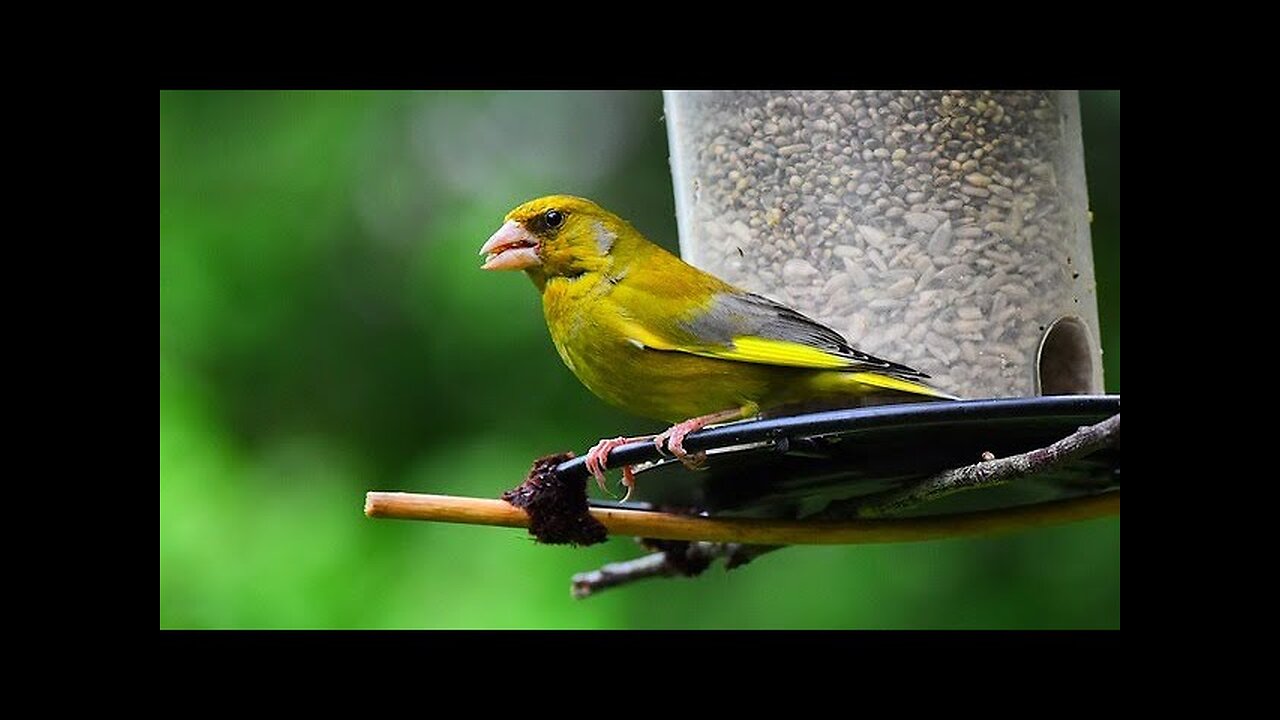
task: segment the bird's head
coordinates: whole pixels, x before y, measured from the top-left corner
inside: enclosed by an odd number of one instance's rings
[[[587,272],[606,270],[612,263],[612,253],[618,240],[635,232],[620,218],[587,199],[565,195],[552,195],[526,202],[508,213],[503,224],[479,250],[485,258],[482,270],[526,270],[540,287],[547,279],[557,277],[575,277]]]

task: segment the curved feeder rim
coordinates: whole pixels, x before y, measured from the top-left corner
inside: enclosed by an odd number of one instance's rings
[[[708,452],[705,471],[690,471],[645,440],[620,446],[609,455],[610,468],[637,464],[637,490],[630,503],[591,500],[592,505],[643,509],[658,506],[728,514],[798,517],[817,510],[831,500],[885,490],[951,468],[975,463],[986,450],[1001,458],[1051,444],[1084,425],[1095,424],[1119,412],[1119,395],[1081,395],[917,403],[832,410],[738,422],[693,432],[685,441],[686,450]],[[1100,492],[1119,487],[1119,447],[1097,452],[1049,475],[953,496],[928,504],[928,514],[1006,507]],[[589,477],[583,456],[558,464],[557,471],[569,479]]]

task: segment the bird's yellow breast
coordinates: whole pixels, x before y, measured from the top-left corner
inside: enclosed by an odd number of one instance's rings
[[[558,278],[548,281],[543,293],[544,312],[552,339],[561,358],[586,387],[602,399],[637,415],[672,422],[747,405],[758,405],[775,383],[778,369],[752,365],[650,347],[627,311],[612,298],[613,284],[607,279],[586,274],[574,279]]]

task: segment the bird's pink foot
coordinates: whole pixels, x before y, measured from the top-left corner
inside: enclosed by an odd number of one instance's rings
[[[610,439],[602,439],[588,451],[585,463],[588,470],[596,480],[601,490],[613,496],[612,492],[607,489],[604,471],[607,467],[608,454],[617,447],[629,443],[648,439],[648,437],[617,437]],[[628,489],[621,502],[625,502],[630,497],[635,486],[634,473],[630,465],[623,465],[623,485]]]
[[[683,443],[687,435],[706,426],[711,421],[703,417],[684,421],[673,426],[654,438],[654,444],[660,452],[668,450],[689,469],[699,469],[703,466],[706,456],[705,452],[690,453],[684,449]]]
[[[661,454],[669,451],[689,469],[700,469],[703,465],[707,454],[702,451],[690,453],[684,449],[684,441],[687,435],[708,426],[744,417],[754,411],[754,405],[741,408],[723,411],[689,419],[674,425],[662,433],[654,437],[653,442]]]

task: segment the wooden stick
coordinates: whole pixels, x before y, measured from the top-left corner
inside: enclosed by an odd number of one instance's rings
[[[1098,495],[1012,508],[939,516],[895,519],[862,519],[837,521],[699,517],[648,511],[592,507],[589,512],[613,534],[676,540],[744,543],[766,545],[815,544],[853,544],[915,541],[1012,531],[1120,514],[1120,492],[1114,491]],[[527,528],[529,516],[501,500],[424,494],[368,492],[364,512],[370,518],[391,518]]]

